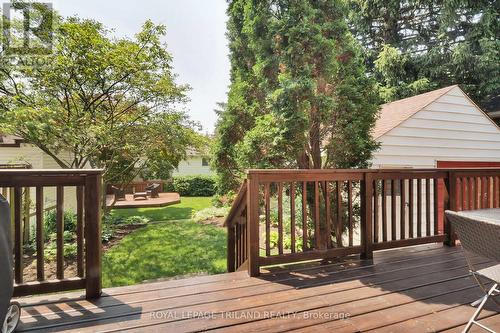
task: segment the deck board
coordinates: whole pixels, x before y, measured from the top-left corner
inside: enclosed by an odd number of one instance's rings
[[[467,272],[466,264],[460,249],[433,245],[425,245],[408,248],[375,252],[374,260],[362,260],[357,257],[351,257],[325,264],[314,262],[267,268],[259,278],[250,278],[243,272],[206,276],[105,289],[103,297],[90,303],[76,293],[20,299],[24,305],[20,331],[62,332],[67,331],[89,332],[112,331],[149,332],[190,332],[206,330],[233,332],[282,332],[286,331],[315,332],[327,331],[344,332],[416,332],[455,329],[466,323],[474,309],[467,304],[478,298],[481,292]],[[492,306],[483,315],[485,322],[497,328],[500,319]],[[483,259],[476,258],[477,265],[488,265]],[[338,319],[341,313],[349,313],[349,319]]]

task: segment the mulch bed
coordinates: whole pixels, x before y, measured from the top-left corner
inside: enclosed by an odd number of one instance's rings
[[[127,235],[136,230],[146,226],[146,224],[137,224],[133,225],[126,225],[117,227],[112,238],[107,242],[103,243],[102,247],[103,253],[107,251],[118,243]],[[23,257],[24,270],[23,273],[23,281],[28,282],[37,280],[36,253],[25,253]],[[69,258],[64,261],[64,278],[77,277],[76,258]],[[56,279],[57,264],[55,260],[53,261],[45,261],[44,266],[44,272],[46,280]]]

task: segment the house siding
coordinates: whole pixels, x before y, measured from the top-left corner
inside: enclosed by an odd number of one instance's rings
[[[210,168],[210,166],[202,166],[202,156],[190,156],[185,160],[180,162],[178,168],[173,172],[173,176],[179,176],[202,175],[213,175],[213,171]]]
[[[455,87],[448,92],[378,139],[381,144],[381,149],[375,153],[372,162],[373,167],[397,167],[430,168],[437,167],[437,160],[460,161],[500,161],[500,129],[479,109],[469,100],[459,88]]]

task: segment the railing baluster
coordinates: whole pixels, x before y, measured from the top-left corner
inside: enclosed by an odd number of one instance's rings
[[[495,182],[494,183],[494,206],[495,208],[499,208],[500,206],[500,177],[496,176],[494,178]]]
[[[487,184],[486,177],[481,177],[481,182],[482,180],[481,187],[482,199],[481,208],[483,209],[487,208]]]
[[[302,185],[302,220],[303,240],[303,247],[302,251],[306,251],[308,248],[308,238],[307,217],[307,182],[303,182]]]
[[[408,232],[409,238],[414,238],[414,179],[410,178],[409,181],[409,234]]]
[[[479,209],[480,207],[480,178],[478,177],[473,177],[474,183],[474,209]]]
[[[493,199],[492,192],[492,184],[491,177],[489,176],[487,176],[487,184],[486,188],[487,198],[487,208],[493,208],[493,204],[492,199]]]
[[[473,208],[474,210],[474,197],[473,192],[474,194],[473,188],[474,186],[473,177],[468,177],[468,186],[467,184],[468,190],[468,208],[472,210]]]
[[[381,189],[382,195],[382,236],[383,242],[387,242],[387,201],[386,196],[387,198],[386,187],[386,180],[382,178],[382,191]]]
[[[36,189],[36,234],[37,268],[37,280],[42,282],[45,278],[44,273],[44,242],[45,238],[43,221],[44,215],[44,204],[43,187],[39,186]]]
[[[30,238],[30,203],[31,199],[30,192],[30,187],[26,187],[24,188],[23,197],[23,207],[22,211],[23,217],[22,216],[23,226],[23,235],[24,243],[28,243]]]
[[[373,256],[373,247],[372,210],[373,186],[373,179],[371,173],[365,173],[363,176],[363,180],[361,184],[360,199],[361,197],[361,227],[362,245],[364,248],[363,252],[361,256],[366,259],[371,259]]]
[[[462,196],[461,195],[462,201],[461,200],[462,210],[466,210],[469,209],[467,204],[469,201],[467,195],[467,186],[468,180],[467,182],[467,177],[462,177],[461,179],[460,177]]]
[[[397,212],[396,205],[397,204],[396,197],[396,180],[392,179],[391,182],[391,240],[397,240],[396,227]]]
[[[400,239],[403,239],[402,240],[406,238],[406,230],[405,226],[406,220],[406,188],[405,179],[401,179],[400,182],[400,196],[401,200],[400,205]]]
[[[431,214],[430,210],[431,206],[431,200],[430,191],[431,187],[430,184],[430,180],[428,177],[426,180],[425,178],[426,188],[426,236],[430,236],[431,234]]]
[[[265,239],[265,246],[266,256],[270,256],[271,255],[270,246],[270,185],[271,184],[267,183],[264,185],[265,207],[265,234],[266,232]]]
[[[62,186],[57,186],[56,193],[56,275],[58,279],[64,279],[64,190]]]
[[[15,281],[18,285],[23,282],[23,254],[22,247],[23,249],[22,226],[21,208],[22,206],[22,191],[20,187],[16,186],[14,189],[13,194],[11,194],[11,205],[13,202],[14,226],[14,235],[15,233],[14,242],[15,270]]]
[[[84,248],[83,250],[84,242],[83,243],[84,236],[84,226],[83,222],[84,208],[83,210],[84,204],[83,202],[84,198],[83,186],[79,186],[76,188],[77,210],[77,223],[76,227],[77,247],[77,277],[84,277],[84,269],[83,262]]]
[[[418,179],[417,180],[417,237],[421,237],[422,235],[422,185],[422,179],[420,178]]]
[[[283,234],[283,183],[279,181],[278,186],[278,248],[279,254],[283,254],[284,247],[283,242],[284,239]]]
[[[343,226],[343,222],[342,201],[342,188],[343,182],[338,181],[336,182],[337,204],[337,213],[336,234],[336,243],[337,247],[341,247],[343,246],[342,242]]]
[[[374,197],[374,221],[373,225],[374,243],[378,243],[379,241],[379,198],[378,181],[374,179],[373,183]],[[352,206],[352,199],[351,197],[351,203],[350,203]]]
[[[328,182],[324,182],[325,200],[325,212],[326,234],[326,248],[330,248],[332,247],[331,234],[331,217],[330,196],[330,187]]]
[[[349,233],[349,246],[353,246],[353,218],[352,191],[352,183],[349,179],[348,184],[348,195],[347,193],[348,199],[348,215]]]
[[[295,188],[295,182],[291,182],[290,185],[290,214],[291,236],[291,252],[294,253],[296,252],[296,239],[295,235],[296,231],[295,221],[296,217],[295,210],[295,197],[296,193]]]
[[[315,249],[320,249],[322,248],[321,244],[320,225],[320,215],[319,194],[319,186],[317,181],[315,182],[314,183],[314,225]]]
[[[439,179],[434,177],[433,182],[433,197],[434,203],[433,208],[434,216],[433,221],[434,219],[434,235],[438,235],[439,233]]]

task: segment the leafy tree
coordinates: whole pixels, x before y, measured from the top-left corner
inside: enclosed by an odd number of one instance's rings
[[[331,0],[325,1],[274,1],[236,0],[230,2],[228,10],[228,33],[231,63],[231,82],[227,103],[219,113],[214,150],[214,165],[218,174],[218,189],[222,192],[235,188],[244,170],[251,167],[266,168],[342,168],[366,166],[376,145],[370,135],[370,130],[374,124],[377,112],[378,96],[373,80],[366,76],[358,44],[349,31],[345,18],[346,8],[342,1]]]
[[[500,94],[500,67],[499,60],[500,42],[498,38],[500,31],[498,1],[488,0],[469,1],[463,0],[442,0],[438,1],[426,0],[392,1],[370,0],[350,0],[350,20],[353,31],[361,42],[367,55],[367,64],[380,86],[383,99],[389,101],[413,95],[453,84],[458,84],[486,109],[491,108],[490,102]]]
[[[146,168],[152,177],[165,177],[185,156],[187,145],[196,145],[199,139],[194,130],[197,126],[185,113],[175,109],[186,101],[187,86],[177,84],[172,69],[172,58],[160,40],[165,34],[165,27],[147,21],[134,39],[120,39],[112,38],[109,31],[96,21],[73,17],[65,19],[58,18],[55,25],[53,53],[34,62],[26,62],[23,57],[14,66],[12,61],[4,61],[0,67],[0,131],[20,136],[49,155],[63,168],[82,168],[88,166],[105,169],[105,182],[122,183],[128,182]]]

